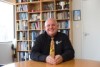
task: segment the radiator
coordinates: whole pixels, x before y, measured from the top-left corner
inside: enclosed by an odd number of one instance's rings
[[[0,65],[9,64],[7,63],[12,63],[13,62],[12,57],[12,52],[11,45],[12,47],[12,42],[0,42]]]

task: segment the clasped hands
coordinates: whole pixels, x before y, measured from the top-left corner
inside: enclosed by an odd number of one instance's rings
[[[62,56],[60,55],[56,55],[54,58],[49,55],[49,56],[46,57],[46,62],[50,64],[58,64],[62,62],[63,60]]]

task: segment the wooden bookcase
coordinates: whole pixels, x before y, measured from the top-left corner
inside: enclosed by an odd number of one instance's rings
[[[16,31],[17,47],[17,59],[18,61],[22,61],[29,60],[30,58],[30,53],[31,49],[34,45],[35,38],[40,34],[43,32],[44,28],[44,23],[46,19],[51,17],[56,19],[59,25],[59,32],[61,32],[66,33],[69,37],[72,42],[72,10],[71,12],[72,6],[72,0],[16,0]],[[64,2],[65,4],[62,10],[62,7],[60,5],[61,1],[62,3]]]

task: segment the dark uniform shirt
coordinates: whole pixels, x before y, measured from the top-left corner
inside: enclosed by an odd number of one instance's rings
[[[36,38],[35,44],[31,51],[30,57],[32,60],[41,61],[45,62],[46,61],[46,57],[49,55],[50,47],[51,37],[46,34],[48,33],[45,32],[43,33]],[[70,60],[74,58],[74,50],[69,39],[67,35],[63,33],[57,32],[58,33],[54,36],[55,48],[55,55],[61,55],[63,59],[63,61],[65,61]]]

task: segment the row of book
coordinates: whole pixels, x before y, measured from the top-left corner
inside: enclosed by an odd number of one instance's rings
[[[26,20],[19,20],[19,22],[17,24],[16,22],[17,30],[28,30],[28,21]]]
[[[54,3],[43,3],[43,8],[41,9],[46,10],[54,10]]]
[[[22,12],[24,13],[19,13],[19,17],[18,15],[19,19],[20,20],[28,20],[28,13],[26,12]]]
[[[43,12],[42,19],[45,20],[49,18],[54,18],[54,12],[45,12],[44,14]]]
[[[58,12],[57,15],[57,19],[69,19],[70,14],[69,16],[70,13],[66,11],[62,12]]]
[[[26,2],[30,1],[28,0],[16,0],[17,3]]]
[[[43,31],[39,30],[32,30],[34,31],[30,31],[29,35],[29,39],[33,41],[34,41],[39,34],[43,33]],[[17,40],[28,40],[28,32],[26,31],[18,31],[17,35],[18,33]]]
[[[22,42],[17,42],[18,46],[18,50],[23,51],[27,51],[29,47],[28,46],[28,42],[26,41],[20,41]]]
[[[30,34],[30,39],[33,41],[35,41],[36,37],[40,34],[40,31],[32,31]]]
[[[68,20],[66,21],[62,21],[58,22],[58,28],[61,29],[66,29],[70,28],[70,21]]]
[[[28,38],[28,32],[26,31],[20,31],[16,34],[18,34],[17,38],[18,37],[17,39],[20,40],[27,40]]]
[[[38,1],[40,0],[16,0],[17,3],[25,2],[29,2]]]
[[[32,23],[31,24],[31,30],[40,30],[41,28],[41,22],[37,21],[36,21]]]
[[[51,3],[47,4],[49,3],[44,3],[43,6],[42,10],[54,10],[54,3]],[[28,11],[28,5],[26,4],[20,4],[22,5],[17,5],[17,11]],[[57,2],[57,5],[56,9],[62,9],[62,8]],[[65,4],[64,9],[68,9],[69,8],[69,4]]]
[[[40,14],[36,13],[38,14],[31,14],[30,17],[30,21],[33,21],[40,20]]]
[[[18,10],[16,11],[28,11],[28,5],[24,4],[20,5],[17,5],[16,9]]]
[[[18,53],[19,61],[25,61],[30,60],[30,53],[28,52],[20,52]]]
[[[65,11],[61,12],[57,12],[57,17],[56,15],[57,19],[69,19],[69,15],[70,17],[69,13],[70,15],[69,11]],[[45,20],[49,18],[54,18],[54,12],[44,12],[42,16],[42,19]],[[21,12],[23,13],[19,13],[19,20],[28,20],[28,13],[26,12]],[[30,15],[30,21],[33,21],[40,20],[40,14],[34,14]]]

